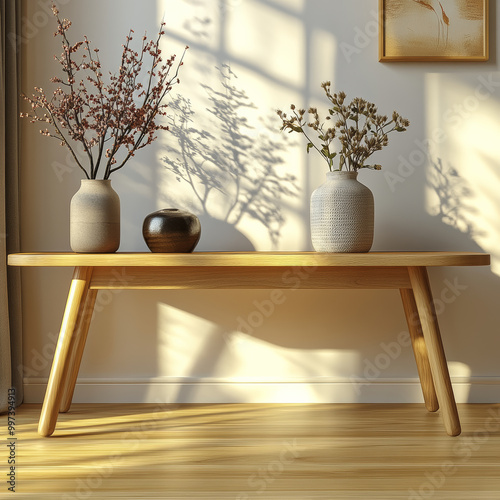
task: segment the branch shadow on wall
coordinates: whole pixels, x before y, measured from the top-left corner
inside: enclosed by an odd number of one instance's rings
[[[163,158],[164,166],[175,175],[177,181],[189,185],[194,195],[194,210],[199,216],[202,226],[202,235],[199,248],[205,251],[228,250],[255,250],[254,244],[237,228],[244,219],[261,224],[266,228],[273,248],[277,248],[285,218],[282,211],[284,199],[299,196],[296,176],[286,172],[282,154],[287,146],[286,136],[281,135],[272,117],[259,117],[259,127],[253,126],[247,115],[257,108],[245,91],[232,84],[237,77],[228,64],[218,69],[220,76],[220,90],[201,83],[211,105],[207,109],[210,126],[201,126],[207,119],[193,109],[191,100],[178,95],[170,106],[175,113],[170,126],[171,135],[176,138],[176,144],[167,146],[168,155]]]
[[[467,236],[471,243],[477,238],[485,236],[484,231],[474,224],[474,220],[478,218],[478,210],[474,205],[474,194],[467,182],[459,173],[457,169],[451,164],[445,164],[441,158],[431,159],[431,167],[428,174],[427,181],[429,187],[436,194],[437,201],[431,214],[447,226],[452,228]]]

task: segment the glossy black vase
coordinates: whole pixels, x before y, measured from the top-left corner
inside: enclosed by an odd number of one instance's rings
[[[143,225],[143,234],[145,241],[151,252],[164,253],[188,253],[193,251],[199,241],[201,233],[201,227],[199,219],[193,214],[188,212],[173,208],[159,210],[150,214],[145,219]]]

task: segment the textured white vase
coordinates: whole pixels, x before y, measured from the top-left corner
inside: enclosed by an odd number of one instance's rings
[[[368,252],[372,246],[374,227],[374,201],[372,192],[365,186],[357,181],[357,172],[335,171],[327,173],[327,180],[312,193],[310,209],[311,223],[311,236],[314,249],[319,252]]]
[[[120,240],[120,201],[118,195],[111,186],[111,180],[86,180],[81,180],[81,187],[73,197],[70,206],[70,245],[73,252],[86,253],[113,253],[119,248]]]

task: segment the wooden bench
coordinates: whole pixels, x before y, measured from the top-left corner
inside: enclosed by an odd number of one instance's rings
[[[443,266],[473,266],[490,265],[490,256],[482,253],[448,252],[374,252],[359,254],[341,254],[306,252],[197,252],[186,254],[132,253],[96,254],[55,253],[26,253],[9,255],[8,262],[11,266],[75,267],[39,422],[39,435],[49,436],[54,432],[59,412],[67,412],[70,407],[98,289],[256,289],[295,288],[297,281],[285,279],[291,268],[301,268],[308,273],[308,279],[299,285],[305,289],[399,289],[407,321],[426,407],[430,411],[436,411],[440,406],[447,433],[452,436],[460,435],[461,430],[426,267]]]

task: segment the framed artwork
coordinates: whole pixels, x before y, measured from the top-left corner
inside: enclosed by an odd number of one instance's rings
[[[489,0],[379,0],[379,61],[487,61],[489,57],[489,33],[488,26]]]

